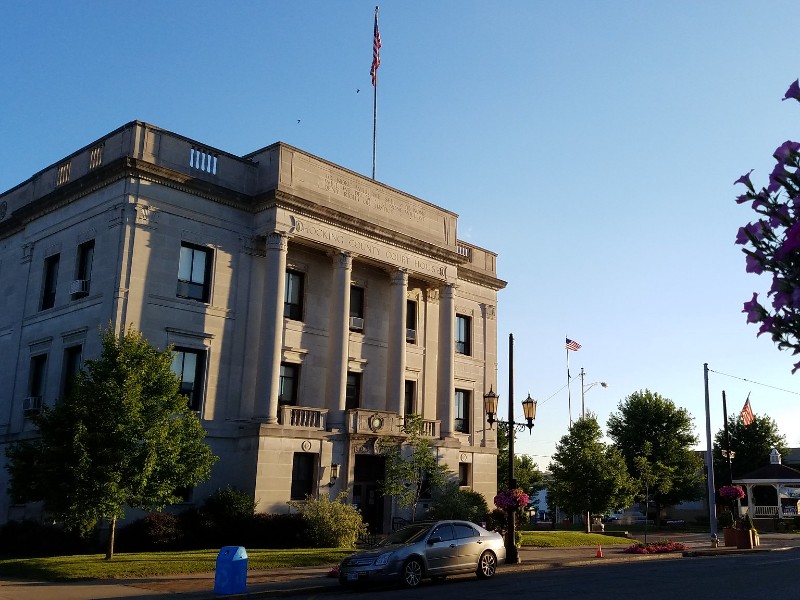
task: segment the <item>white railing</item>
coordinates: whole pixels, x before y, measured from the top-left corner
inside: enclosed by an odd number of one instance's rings
[[[324,409],[292,406],[284,405],[280,407],[280,415],[279,422],[285,427],[321,430],[325,430],[325,421],[328,410]]]
[[[754,506],[754,512],[752,516],[756,518],[775,517],[779,514],[779,506]]]

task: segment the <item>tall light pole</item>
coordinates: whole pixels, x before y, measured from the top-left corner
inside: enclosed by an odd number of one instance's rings
[[[585,419],[585,395],[590,389],[596,385],[599,385],[604,388],[608,388],[608,383],[600,381],[593,382],[589,384],[584,385],[584,379],[585,373],[583,368],[581,368],[580,376],[581,382],[581,417]]]
[[[537,402],[529,396],[522,403],[526,423],[515,423],[514,418],[514,407],[513,396],[514,392],[513,375],[513,334],[509,334],[509,380],[508,421],[504,422],[508,425],[508,442],[509,456],[508,460],[509,482],[509,489],[516,489],[517,485],[514,469],[514,443],[515,431],[523,431],[526,426],[530,433],[534,426]],[[507,564],[515,564],[520,562],[515,540],[516,525],[515,518],[518,507],[510,507],[507,509],[508,515],[507,533],[505,541]],[[495,422],[505,423],[496,417],[499,397],[490,386],[490,390],[484,396],[484,407],[490,429]]]

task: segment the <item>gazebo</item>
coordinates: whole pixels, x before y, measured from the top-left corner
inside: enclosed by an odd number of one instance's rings
[[[749,473],[733,481],[733,484],[743,485],[746,489],[747,508],[743,509],[739,500],[739,514],[749,514],[754,521],[758,529],[765,530],[772,529],[781,520],[798,515],[798,504],[800,504],[800,471],[781,464],[781,457],[777,449],[772,449],[770,456],[770,464]],[[753,489],[757,486],[774,487],[776,501],[776,505],[755,505],[753,499]]]

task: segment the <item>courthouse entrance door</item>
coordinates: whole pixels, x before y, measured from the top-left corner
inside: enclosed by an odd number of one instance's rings
[[[359,508],[370,533],[384,533],[384,498],[378,482],[385,478],[385,458],[381,456],[355,454],[355,460],[353,490],[353,504]]]

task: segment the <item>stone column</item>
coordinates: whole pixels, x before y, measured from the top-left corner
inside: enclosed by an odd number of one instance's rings
[[[454,361],[455,347],[455,284],[446,284],[441,288],[439,308],[440,313],[438,355],[438,384],[437,417],[441,422],[442,437],[452,437],[455,429],[454,409],[455,395]]]
[[[286,262],[288,247],[288,236],[281,232],[271,232],[266,235],[265,265],[261,341],[259,365],[261,372],[256,381],[257,397],[256,416],[263,419],[268,423],[278,423],[278,402],[280,375],[280,369],[283,341],[283,320]]]
[[[338,252],[333,255],[333,283],[330,301],[328,362],[326,404],[329,410],[329,428],[333,430],[344,427],[346,396],[346,383],[349,352],[349,327],[350,293],[352,266],[352,254],[345,252]]]
[[[392,411],[402,416],[404,412],[404,402],[406,359],[406,328],[408,273],[403,268],[391,272],[391,295],[389,317],[388,336],[387,385],[385,407],[386,411]]]

